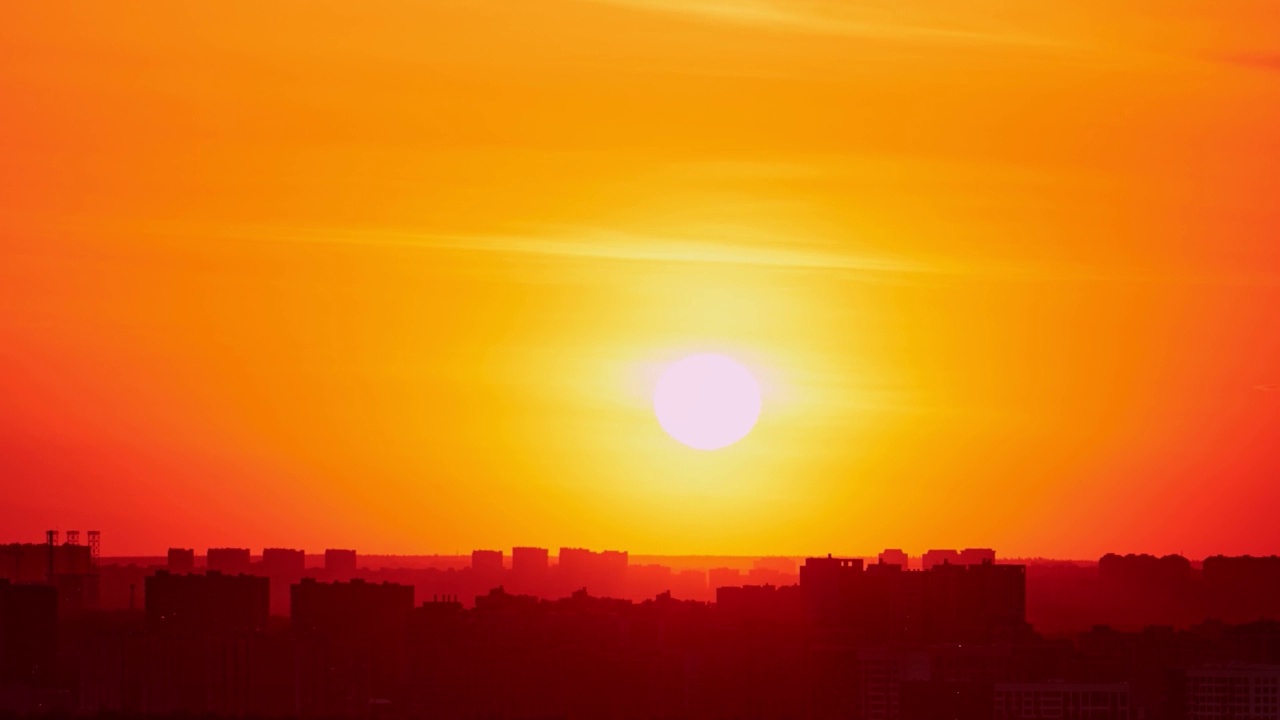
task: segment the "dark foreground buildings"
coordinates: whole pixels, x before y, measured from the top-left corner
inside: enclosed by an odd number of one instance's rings
[[[236,549],[202,565],[185,550],[173,553],[143,577],[136,610],[97,610],[61,603],[59,586],[44,579],[0,580],[0,711],[6,714],[182,717],[694,719],[768,718],[882,720],[977,720],[1055,718],[1142,720],[1280,720],[1280,626],[1275,595],[1276,560],[1252,558],[1210,558],[1200,568],[1175,557],[1109,556],[1087,576],[1074,573],[1063,594],[1131,612],[1133,602],[1152,602],[1156,612],[1226,610],[1230,623],[1201,617],[1184,625],[1037,633],[1027,622],[1028,567],[994,562],[985,552],[942,554],[926,569],[910,569],[902,555],[887,553],[882,562],[826,557],[805,560],[795,584],[720,585],[712,602],[676,599],[666,592],[641,602],[577,588],[551,599],[518,590],[562,586],[581,579],[619,588],[635,577],[679,580],[681,574],[629,564],[626,554],[565,549],[563,570],[537,548],[518,548],[508,568],[502,553],[478,553],[464,570],[502,583],[463,602],[449,592],[416,598],[414,585],[361,579],[352,552],[332,552],[313,568],[295,550],[266,553],[261,564]],[[784,575],[789,566],[779,560],[758,571]]]

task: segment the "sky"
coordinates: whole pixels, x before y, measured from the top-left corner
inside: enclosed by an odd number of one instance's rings
[[[161,553],[166,546],[351,547],[378,553],[443,553],[527,545],[631,549],[635,553],[870,554],[882,548],[995,547],[1002,555],[1095,558],[1106,552],[1273,553],[1280,484],[1280,43],[1272,0],[1005,3],[995,0],[450,0],[127,2],[2,4],[0,16],[0,541],[39,541],[45,528],[102,530],[104,554]],[[764,390],[760,422],[743,441],[713,453],[686,448],[661,431],[650,395],[664,364],[696,352],[726,353],[750,367]]]

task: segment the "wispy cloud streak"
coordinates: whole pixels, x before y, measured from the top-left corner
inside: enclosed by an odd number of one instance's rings
[[[755,25],[793,32],[854,37],[874,37],[908,40],[924,40],[1049,47],[1063,45],[1060,41],[1047,38],[1007,33],[997,33],[931,26],[909,22],[887,21],[850,17],[844,7],[820,3],[777,2],[773,0],[593,0],[599,2],[657,12],[665,12],[728,22]]]
[[[740,242],[641,235],[602,230],[583,231],[558,235],[446,235],[375,230],[342,232],[326,231],[282,231],[277,230],[250,230],[234,234],[245,239],[280,241],[412,246],[433,249],[516,255],[529,255],[639,262],[734,265],[773,268],[809,269],[874,273],[926,273],[931,268],[905,260],[841,251],[818,244]]]
[[[1265,71],[1280,71],[1280,52],[1275,53],[1254,53],[1233,55],[1217,58],[1223,61],[1232,64]]]

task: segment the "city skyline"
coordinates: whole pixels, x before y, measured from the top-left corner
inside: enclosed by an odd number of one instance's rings
[[[0,720],[1280,720],[1280,0],[316,0],[0,1]]]
[[[547,548],[514,548],[509,567],[502,551],[476,550],[465,565],[414,567],[365,563],[353,550],[326,550],[321,567],[308,567],[302,550],[266,547],[256,559],[246,548],[210,548],[203,564],[190,549],[172,548],[159,564],[118,563],[99,555],[100,533],[66,537],[49,530],[45,543],[0,544],[0,712],[38,717],[471,718],[731,718],[893,720],[984,720],[1072,718],[1105,720],[1275,720],[1280,711],[1280,557],[1211,557],[1198,564],[1181,557],[1109,554],[1088,565],[1002,561],[992,549],[934,550],[913,570],[902,550],[886,549],[875,562],[831,556],[758,559],[747,573],[739,569],[680,570],[630,562],[627,552],[561,548],[559,562],[551,565]]]

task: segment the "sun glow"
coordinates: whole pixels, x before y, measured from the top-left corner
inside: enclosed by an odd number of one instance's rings
[[[662,372],[654,391],[654,409],[660,424],[666,432],[681,443],[700,450],[717,450],[739,441],[749,433],[757,422],[761,408],[761,392],[757,380],[745,366],[725,355],[708,353],[689,356],[671,364]]]

